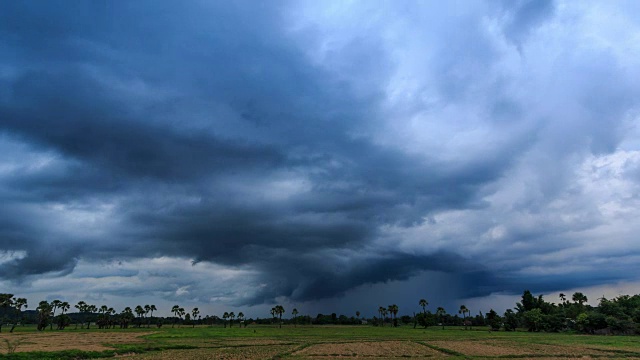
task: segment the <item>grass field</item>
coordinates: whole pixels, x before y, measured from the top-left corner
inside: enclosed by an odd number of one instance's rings
[[[489,332],[485,330],[465,330],[457,328],[446,328],[415,329],[411,327],[383,328],[367,326],[340,326],[286,327],[249,326],[248,328],[192,327],[152,329],[73,330],[36,332],[34,328],[20,328],[18,332],[11,334],[4,332],[0,335],[0,359],[70,359],[120,357],[131,359],[277,359],[281,358],[300,359],[364,358],[379,359],[408,358],[449,358],[453,359],[530,358],[540,359],[593,358],[640,358],[640,337],[624,336],[595,336],[517,332]],[[12,344],[17,345],[13,354],[6,354]]]

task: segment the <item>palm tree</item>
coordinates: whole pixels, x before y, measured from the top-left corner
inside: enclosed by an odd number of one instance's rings
[[[14,306],[14,299],[13,301],[14,294],[2,293],[0,293],[0,308],[5,309],[9,308]],[[1,318],[0,319],[0,333],[1,331],[2,325],[5,319]]]
[[[233,321],[235,317],[235,313],[234,312],[230,312],[229,314],[230,322],[230,328],[232,327]]]
[[[153,312],[158,310],[157,309],[156,306],[152,304],[151,306],[150,304],[150,309],[151,317],[150,321],[153,321]]]
[[[172,308],[171,312],[173,313],[175,318],[173,324],[172,323],[172,328],[174,327],[176,322],[179,315],[179,311],[180,309],[179,305],[174,305]]]
[[[229,314],[228,312],[224,312],[223,316],[222,317],[224,320],[224,327],[226,328],[227,325],[226,320],[228,317],[229,319]]]
[[[565,304],[566,300],[566,295],[564,293],[560,293],[559,295],[560,301],[561,299],[562,304]]]
[[[279,325],[280,329],[282,325],[282,316],[285,312],[285,311],[284,307],[280,305],[276,305],[275,310],[276,313],[279,317]]]
[[[384,325],[383,311],[385,310],[384,308],[380,306],[378,309],[378,311],[381,321],[381,326],[385,326]]]
[[[436,315],[440,317],[441,322],[442,326],[443,331],[444,329],[444,317],[446,313],[446,310],[442,307],[438,307],[436,311]]]
[[[140,328],[142,324],[142,320],[144,313],[145,315],[145,310],[141,305],[137,305],[134,310],[137,315],[139,324],[138,325],[139,329]]]
[[[360,311],[356,311],[356,316],[359,321],[360,313],[361,315]]]
[[[572,295],[572,300],[576,303],[577,303],[581,306],[588,301],[587,297],[582,293],[581,292],[577,292]]]
[[[97,307],[96,306],[91,304],[92,305],[87,305],[86,311],[91,315],[92,315],[97,311]],[[90,316],[87,320],[87,329],[89,329],[90,328],[91,318]]]
[[[398,325],[397,324],[396,316],[398,312],[398,306],[395,304],[393,304],[388,306],[388,310],[390,315],[392,315],[392,322],[394,327]]]
[[[243,312],[239,312],[237,316],[237,317],[239,321],[239,327],[242,327],[242,322],[244,318],[244,316]],[[246,323],[245,326],[246,328]]]
[[[55,318],[55,314],[56,310],[62,303],[62,301],[56,299],[52,301],[50,305],[51,305],[52,309],[52,317]],[[51,321],[50,328],[52,331],[53,321]]]
[[[41,301],[36,309],[38,313],[38,322],[37,331],[41,331],[45,329],[50,316],[52,312],[52,308],[51,306],[47,301],[43,300],[44,301]]]
[[[129,322],[133,320],[134,316],[133,314],[133,310],[129,307],[125,307],[120,316],[121,320],[120,328],[128,328]]]
[[[26,298],[16,298],[13,302],[13,306],[16,312],[16,317],[13,324],[11,330],[10,328],[10,333],[12,333],[17,325],[18,322],[21,318],[21,313],[22,307],[26,308],[28,307]]]
[[[426,306],[429,304],[426,299],[420,299],[419,302],[419,307],[420,305],[423,309],[423,313],[426,317]]]
[[[146,304],[147,305],[144,305],[145,314],[144,312],[144,315],[146,319],[146,315],[151,311],[151,309],[150,305]],[[151,327],[150,326],[150,321],[147,321],[147,328]]]
[[[185,316],[186,313],[184,308],[180,307],[179,311],[180,319],[181,321],[184,315]],[[181,325],[180,326],[181,328]]]
[[[273,322],[275,322],[276,316],[276,309],[277,308],[273,307],[270,312],[270,313],[272,316]]]
[[[465,305],[461,305],[459,311],[463,316],[463,322],[465,327],[465,331],[467,329],[466,316],[467,312],[469,312]]]
[[[195,328],[195,322],[199,314],[199,310],[196,306],[193,310],[192,308],[192,314],[193,328]]]
[[[294,319],[294,327],[297,327],[296,319],[297,319],[298,312],[297,308],[295,308],[292,310],[292,314],[294,318],[293,321]]]
[[[383,325],[384,327],[384,322],[386,319],[387,313],[388,315],[388,310],[386,308],[382,307],[382,311]]]
[[[84,329],[84,313],[86,312],[87,306],[86,302],[82,301],[80,301],[75,305],[74,306],[77,310],[78,308],[79,313],[83,314],[83,320],[81,323],[81,328]],[[77,321],[76,323],[76,330],[77,328]]]

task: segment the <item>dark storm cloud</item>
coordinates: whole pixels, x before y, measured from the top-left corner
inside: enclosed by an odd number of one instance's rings
[[[295,4],[243,2],[177,5],[171,2],[33,2],[5,2],[0,7],[0,137],[6,171],[0,167],[0,250],[26,251],[26,255],[0,263],[2,278],[24,279],[34,274],[70,272],[81,261],[171,256],[255,271],[254,292],[232,302],[245,304],[268,303],[281,295],[300,302],[342,295],[363,284],[407,279],[429,269],[458,275],[461,296],[479,296],[500,290],[521,291],[518,279],[501,275],[462,256],[456,243],[472,241],[480,235],[444,235],[441,249],[414,252],[397,246],[405,240],[399,232],[420,226],[441,212],[490,209],[487,186],[500,180],[554,128],[526,124],[526,103],[510,94],[504,80],[491,79],[487,74],[501,51],[479,17],[458,22],[463,26],[435,46],[433,90],[452,106],[464,106],[484,91],[496,94],[477,107],[489,110],[497,135],[475,140],[483,146],[460,147],[454,157],[443,148],[463,141],[454,132],[450,139],[428,138],[443,143],[442,149],[424,151],[386,143],[379,136],[394,116],[385,102],[397,64],[386,47],[383,31],[355,35],[341,47],[323,39],[324,32],[316,27],[300,30],[288,26],[285,14]],[[498,18],[506,37],[521,46],[531,31],[555,14],[552,1],[503,3]],[[617,116],[632,102],[614,93],[611,100],[588,101],[597,117]],[[543,238],[562,226],[511,231],[512,242]],[[454,124],[465,130],[481,126],[468,119],[476,108],[440,120],[442,128]],[[608,151],[620,140],[615,128],[603,139],[595,135],[591,145]],[[197,280],[156,287],[165,295],[176,286],[197,288]],[[430,112],[435,106],[418,96],[411,108]],[[330,49],[320,55],[304,52],[308,44]],[[592,136],[592,126],[572,136]],[[542,253],[560,248],[557,242],[542,249]],[[518,212],[533,209],[524,200]],[[591,93],[600,100],[604,93],[595,88]],[[432,239],[426,238],[420,240],[427,249]],[[614,115],[606,104],[619,106]],[[566,285],[560,279],[548,288]]]

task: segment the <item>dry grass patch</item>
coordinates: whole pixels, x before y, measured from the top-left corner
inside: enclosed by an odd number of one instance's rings
[[[151,334],[151,332],[146,333],[142,332],[129,333],[123,332],[89,332],[85,333],[69,332],[46,332],[25,333],[19,333],[15,334],[5,333],[0,333],[0,341],[4,342],[4,338],[12,342],[20,338],[20,343],[15,352],[42,351],[80,350],[87,351],[101,351],[114,349],[104,344],[129,344],[146,342],[140,337],[146,335]]]
[[[379,342],[352,342],[315,344],[294,353],[291,355],[298,356],[327,357],[381,357],[385,358],[402,357],[431,357],[435,356],[442,357],[443,354],[419,344],[407,341],[383,341]]]
[[[250,346],[226,348],[207,348],[187,350],[169,350],[165,351],[134,355],[128,358],[137,360],[142,359],[179,360],[198,360],[213,359],[236,360],[243,359],[252,360],[269,359],[279,355],[285,354],[293,350],[294,346],[271,345],[273,346]]]
[[[530,343],[524,344],[512,342],[496,341],[429,341],[428,343],[438,347],[451,350],[469,356],[515,356],[520,357],[528,355],[534,355],[538,360],[540,355],[547,355],[555,357],[561,356],[574,357],[580,357],[592,355],[600,356],[605,355],[611,355],[611,353],[581,346],[569,345],[565,346],[559,345],[551,345]]]

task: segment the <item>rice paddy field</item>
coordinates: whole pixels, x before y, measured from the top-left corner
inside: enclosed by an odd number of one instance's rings
[[[366,326],[286,326],[282,328],[263,326],[250,326],[246,328],[192,327],[152,329],[71,330],[38,332],[33,328],[21,328],[11,335],[4,330],[0,335],[0,359],[77,359],[114,357],[132,359],[341,359],[347,358],[392,359],[406,358],[491,359],[517,358],[522,359],[541,359],[640,358],[640,336],[598,336],[517,332],[490,332],[485,329],[466,330],[459,328],[445,328],[414,329],[410,327],[386,328]]]

